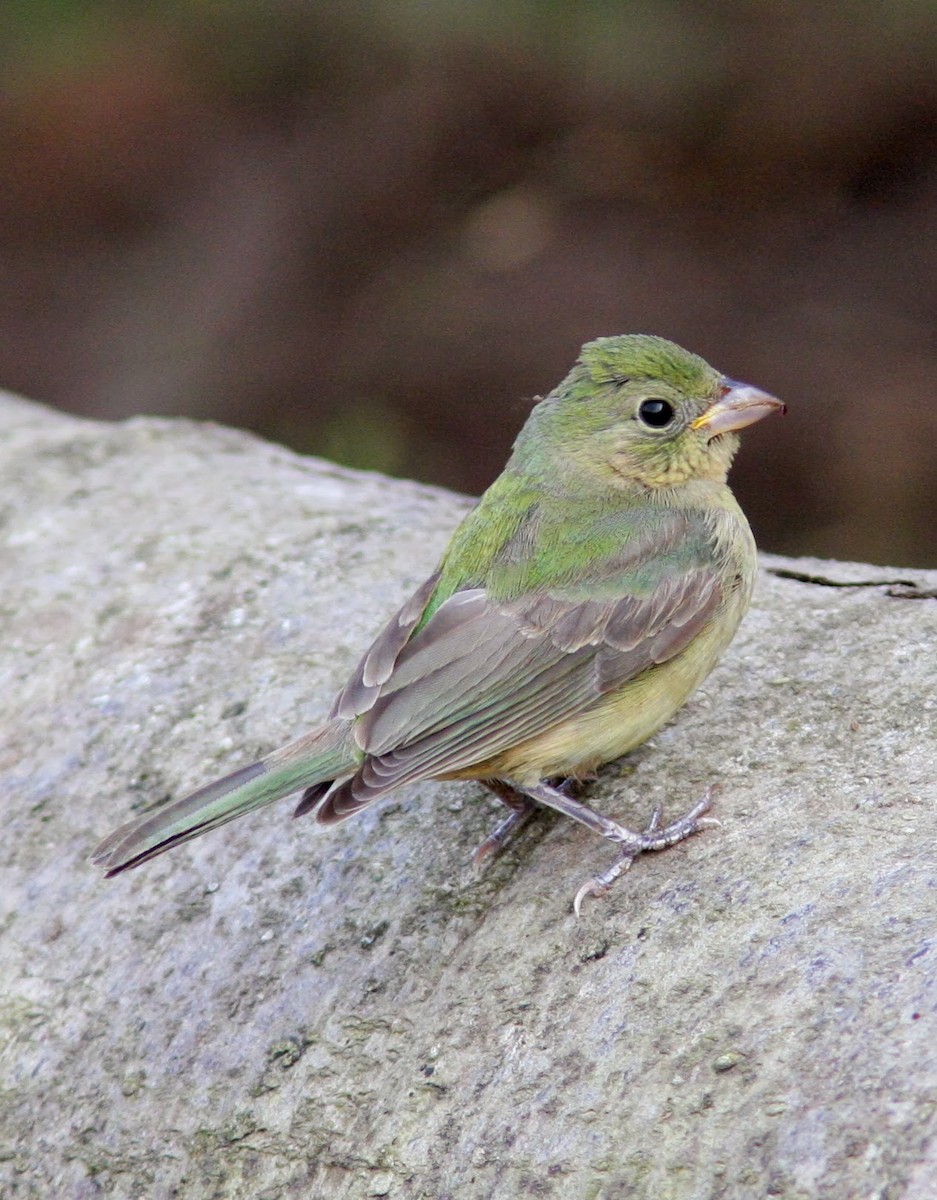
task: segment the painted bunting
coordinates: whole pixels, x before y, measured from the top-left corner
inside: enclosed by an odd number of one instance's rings
[[[98,846],[93,857],[112,876],[274,800],[301,791],[295,815],[311,812],[324,824],[334,824],[408,783],[427,778],[480,780],[510,811],[476,853],[477,864],[505,842],[539,805],[560,811],[616,844],[612,866],[583,885],[575,900],[605,891],[638,854],[674,845],[707,824],[708,795],[680,819],[662,826],[658,810],[644,832],[633,832],[571,795],[571,784],[642,743],[670,718],[712,669],[732,638],[749,603],[756,570],[755,540],[725,478],[738,445],[736,431],[785,406],[767,393],[724,377],[700,358],[659,337],[627,334],[586,343],[569,375],[532,409],[505,468],[456,530],[437,568],[383,628],[336,699],[325,724],[268,756],[116,830]]]

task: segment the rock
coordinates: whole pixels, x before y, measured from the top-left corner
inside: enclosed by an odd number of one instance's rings
[[[333,830],[290,820],[290,803],[272,807],[109,882],[86,861],[96,840],[132,813],[232,769],[313,725],[391,608],[428,572],[467,501],[426,487],[338,469],[223,428],[141,418],[118,425],[79,421],[9,397],[0,400],[0,766],[4,819],[0,908],[0,1192],[5,1197],[456,1197],[683,1198],[932,1196],[937,1169],[936,711],[937,573],[767,558],[752,611],[724,662],[672,725],[589,789],[599,806],[639,825],[658,801],[676,815],[716,781],[719,827],[638,863],[607,898],[570,912],[578,885],[610,860],[610,847],[570,822],[544,816],[476,881],[466,865],[497,814],[476,784],[421,784]]]

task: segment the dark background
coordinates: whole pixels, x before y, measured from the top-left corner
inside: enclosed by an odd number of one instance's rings
[[[306,451],[478,493],[499,469],[533,396],[550,389],[567,370],[581,342],[600,334],[647,330],[674,338],[728,373],[776,392],[792,411],[748,432],[733,481],[765,549],[937,566],[937,6],[930,0],[631,2],[297,2],[4,0],[0,20],[0,383],[72,411],[110,419],[140,412],[189,415],[242,425]]]

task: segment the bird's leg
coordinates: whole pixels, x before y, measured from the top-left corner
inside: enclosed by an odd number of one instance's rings
[[[618,844],[620,848],[619,855],[608,870],[588,881],[578,892],[574,901],[574,909],[578,917],[582,901],[588,895],[603,895],[640,853],[665,849],[674,845],[716,821],[703,817],[712,805],[712,788],[708,789],[703,799],[681,818],[665,826],[661,826],[661,809],[656,808],[646,829],[641,834],[629,830],[580,801],[545,783],[524,788],[524,794],[537,803],[550,807],[578,821],[602,836]]]
[[[487,780],[483,782],[511,811],[496,827],[488,837],[478,846],[473,855],[473,865],[476,872],[480,872],[490,856],[501,849],[527,821],[536,810],[537,806],[533,799],[504,782],[497,780]]]

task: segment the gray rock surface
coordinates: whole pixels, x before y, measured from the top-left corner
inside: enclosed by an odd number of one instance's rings
[[[0,401],[0,786],[0,1194],[5,1197],[539,1197],[680,1200],[738,1197],[927,1199],[937,1194],[937,714],[934,679],[937,615],[936,574],[769,558],[766,566],[873,586],[833,587],[763,572],[753,608],[725,661],[674,723],[627,761],[608,767],[590,793],[601,807],[639,825],[657,801],[678,814],[713,780],[722,827],[637,864],[611,895],[573,918],[570,902],[582,880],[611,859],[608,846],[570,822],[544,816],[476,882],[466,863],[497,815],[474,784],[423,784],[331,831],[289,818],[290,804],[277,805],[108,883],[86,861],[96,840],[131,813],[240,765],[314,724],[384,616],[430,568],[466,501],[425,487],[339,470],[229,430],[174,421],[81,422],[8,397]]]

